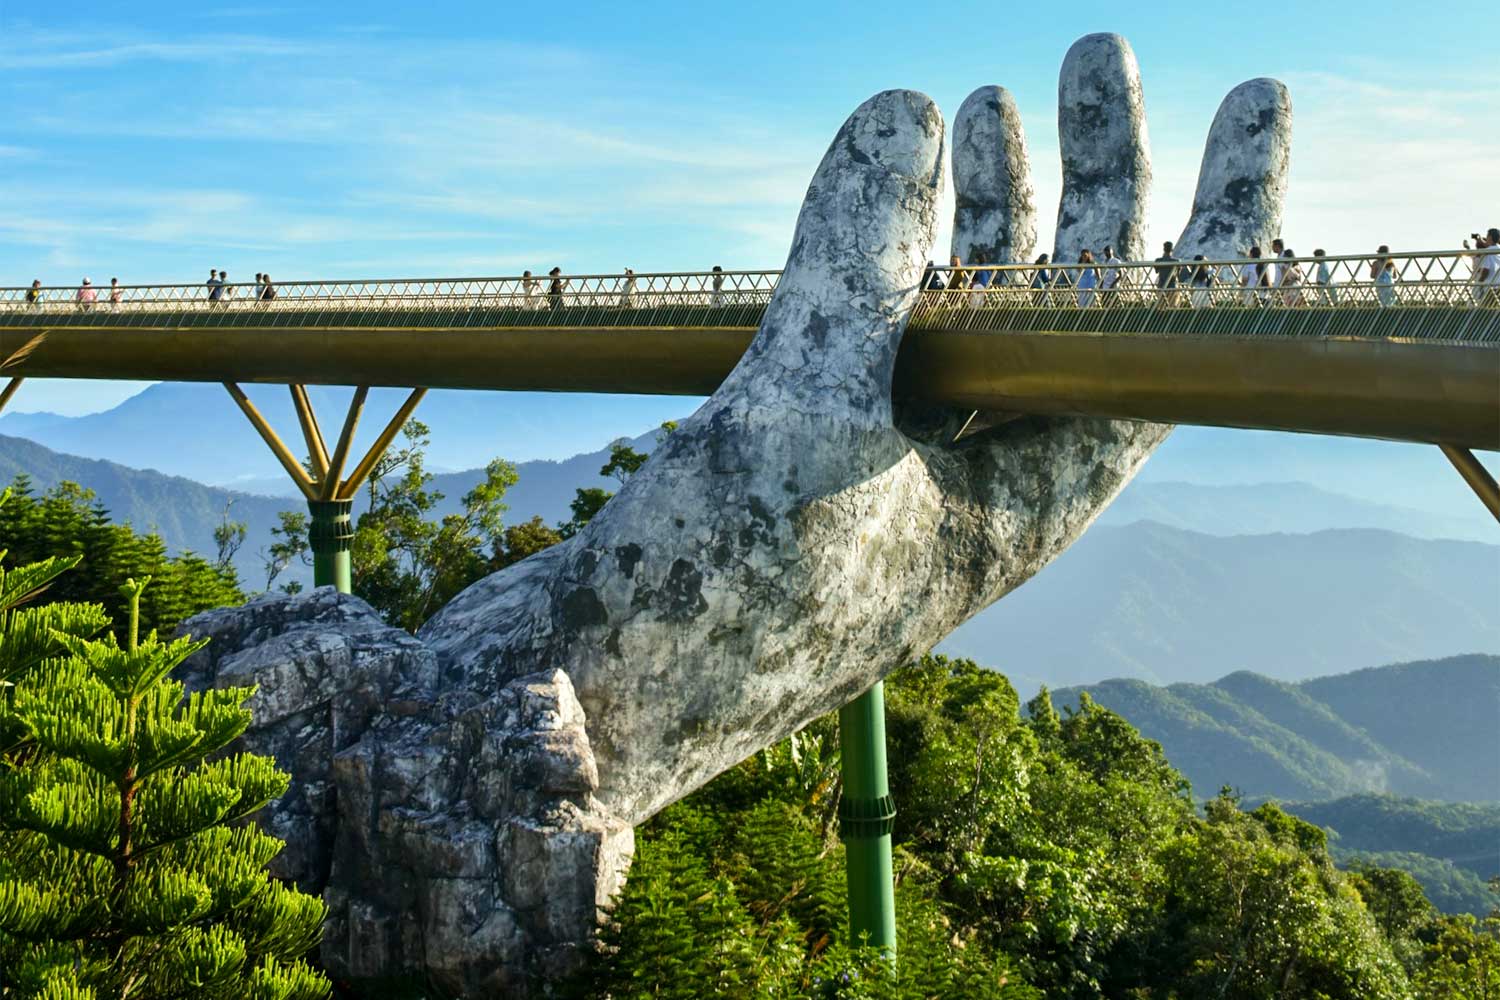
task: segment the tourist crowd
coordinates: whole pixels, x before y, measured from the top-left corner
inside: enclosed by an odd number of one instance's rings
[[[1060,265],[1045,253],[1021,267],[988,260],[982,251],[967,263],[955,254],[946,270],[929,261],[922,286],[925,291],[966,292],[953,300],[977,306],[986,301],[985,293],[1007,286],[1028,288],[1030,301],[1039,304],[1085,307],[1117,301],[1203,308],[1221,304],[1298,306],[1339,304],[1341,280],[1373,290],[1373,300],[1381,307],[1396,305],[1402,269],[1387,244],[1379,246],[1374,255],[1359,262],[1343,261],[1340,272],[1321,248],[1314,250],[1311,261],[1298,261],[1296,253],[1279,238],[1272,240],[1268,255],[1259,244],[1245,249],[1238,264],[1210,263],[1202,253],[1186,261],[1176,256],[1174,242],[1164,242],[1162,254],[1142,267],[1128,268],[1109,244],[1096,253],[1088,247],[1079,251],[1075,265]],[[1500,305],[1500,228],[1491,228],[1484,234],[1474,233],[1462,245],[1470,265],[1466,284],[1473,302]],[[1423,272],[1416,277],[1428,281],[1445,278],[1445,274]]]

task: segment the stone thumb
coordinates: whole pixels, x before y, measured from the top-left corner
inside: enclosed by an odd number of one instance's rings
[[[912,91],[895,90],[879,93],[862,104],[841,127],[814,175],[802,206],[784,271],[750,348],[715,397],[725,403],[737,395],[748,405],[785,406],[800,397],[823,411],[841,409],[889,423],[891,376],[902,332],[918,294],[923,268],[934,239],[942,177],[944,124],[932,99]]]

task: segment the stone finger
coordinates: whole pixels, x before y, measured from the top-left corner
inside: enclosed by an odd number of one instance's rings
[[[1113,245],[1117,255],[1127,260],[1143,258],[1145,249],[1144,231],[1152,174],[1142,86],[1134,53],[1125,38],[1112,34],[1091,34],[1077,40],[1067,53],[1060,73],[1058,120],[1063,180],[1053,257],[1055,262],[1075,262],[1084,248],[1097,252],[1105,245]]]
[[[965,263],[1024,263],[1030,260],[1036,244],[1036,206],[1026,139],[1014,97],[1001,86],[987,86],[976,89],[963,103],[954,121],[952,152],[955,210],[951,252]]]
[[[1238,85],[1223,99],[1208,134],[1190,220],[1181,234],[1177,255],[1184,258],[1200,253],[1211,259],[1228,259],[1256,244],[1267,248],[1279,231],[1287,186],[1292,129],[1292,105],[1287,87],[1272,78],[1257,78]]]

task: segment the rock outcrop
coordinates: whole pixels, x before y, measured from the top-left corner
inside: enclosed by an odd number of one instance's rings
[[[752,344],[734,371],[579,535],[474,585],[444,608],[413,638],[383,627],[361,603],[320,591],[195,618],[184,629],[216,640],[193,666],[196,683],[259,680],[256,727],[245,739],[293,771],[297,785],[267,820],[290,844],[282,869],[324,893],[333,908],[323,959],[342,978],[421,975],[462,996],[521,995],[532,977],[556,975],[587,942],[597,906],[615,888],[630,851],[632,826],[737,762],[848,700],[1034,574],[1070,544],[1131,477],[1169,428],[1121,421],[1023,418],[954,441],[967,413],[894,405],[890,375],[935,232],[943,169],[943,119],[926,96],[890,90],[863,103],[840,129],[812,179],[780,284]],[[1150,169],[1139,74],[1123,39],[1089,35],[1068,54],[1059,89],[1065,184],[1058,247],[1114,245],[1123,253],[1141,254]],[[1205,190],[1190,230],[1202,243],[1276,228],[1283,189],[1290,113],[1279,87],[1254,83],[1231,94],[1204,159]],[[1004,169],[960,171],[959,203],[980,238],[1023,247],[1033,226],[1018,115],[975,110]],[[1237,139],[1234,130],[1252,119],[1260,130]]]

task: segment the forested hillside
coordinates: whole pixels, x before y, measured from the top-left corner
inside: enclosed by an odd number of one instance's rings
[[[1421,882],[1432,902],[1448,913],[1468,912],[1483,917],[1498,901],[1486,883],[1500,874],[1500,804],[1434,802],[1384,795],[1359,795],[1325,802],[1282,803],[1284,809],[1327,830],[1333,855],[1344,865],[1370,864],[1409,871]]]
[[[1182,683],[1160,688],[1134,680],[1113,680],[1081,688],[1060,688],[1052,694],[1058,704],[1076,704],[1080,690],[1131,720],[1147,737],[1159,741],[1199,794],[1207,796],[1226,783],[1248,796],[1306,800],[1334,798],[1362,792],[1389,792],[1422,798],[1461,801],[1500,801],[1495,719],[1500,716],[1500,657],[1478,654],[1374,668],[1292,684],[1243,671],[1206,685]]]
[[[1039,684],[1085,684],[1129,676],[1157,684],[1185,681],[1204,683],[1236,670],[1250,670],[1282,680],[1295,681],[1386,663],[1500,650],[1500,546],[1471,542],[1423,540],[1378,530],[1328,530],[1306,535],[1212,536],[1144,522],[1122,527],[1095,526],[1028,583],[958,629],[938,649],[965,656],[1009,672],[1024,693]]]

